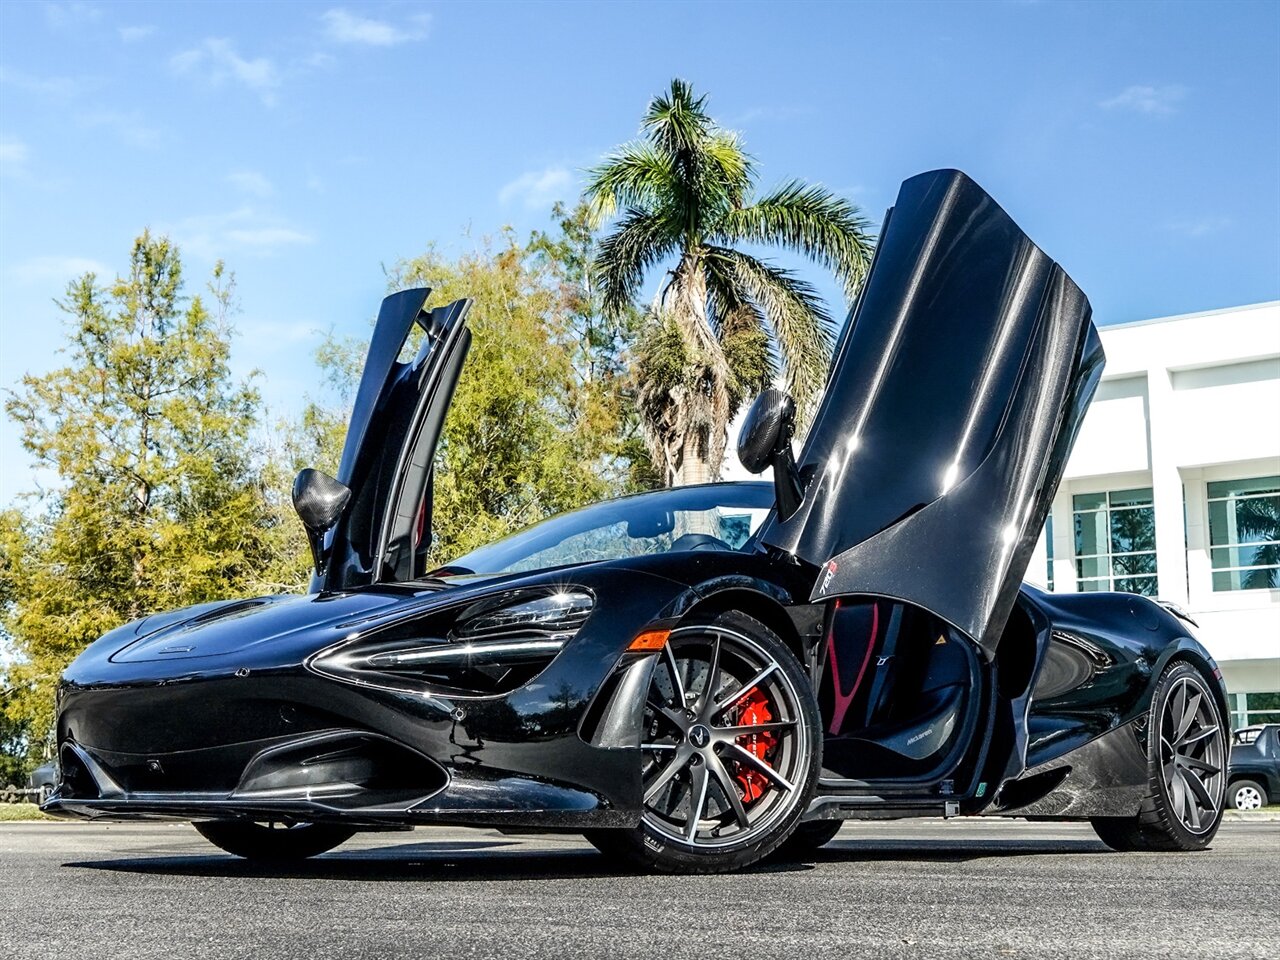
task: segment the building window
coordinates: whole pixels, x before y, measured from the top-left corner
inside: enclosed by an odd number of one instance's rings
[[[1238,729],[1259,724],[1280,723],[1280,693],[1274,692],[1234,693],[1231,698],[1234,708],[1231,712],[1231,721],[1233,729]]]
[[[1222,591],[1277,588],[1280,571],[1280,476],[1207,483],[1211,561],[1213,572],[1213,590]]]
[[[1155,525],[1152,488],[1140,488],[1074,496],[1073,501],[1077,589],[1082,592],[1114,590],[1151,596],[1156,594],[1157,580]]]
[[[1050,593],[1054,591],[1054,553],[1053,530],[1053,518],[1051,513],[1047,520],[1045,530],[1046,556],[1046,571],[1047,575],[1046,582],[1047,589]]]

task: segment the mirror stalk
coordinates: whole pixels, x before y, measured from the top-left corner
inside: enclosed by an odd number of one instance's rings
[[[776,506],[779,520],[785,521],[799,509],[803,498],[803,490],[798,469],[789,440],[775,456],[773,462],[773,480]]]

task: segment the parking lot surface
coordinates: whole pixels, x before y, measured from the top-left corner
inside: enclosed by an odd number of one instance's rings
[[[123,958],[604,957],[704,958],[1001,957],[1258,957],[1280,957],[1280,822],[1228,822],[1209,852],[1194,854],[1117,854],[1097,842],[1088,826],[992,821],[848,823],[837,840],[809,862],[767,865],[745,874],[697,878],[639,875],[617,868],[576,837],[509,837],[490,831],[441,829],[359,836],[331,854],[290,868],[254,866],[216,851],[185,825],[0,824],[0,958],[97,957]]]

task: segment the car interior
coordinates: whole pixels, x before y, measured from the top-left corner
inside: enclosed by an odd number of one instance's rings
[[[815,665],[819,675],[815,677],[825,736],[823,771],[824,780],[929,782],[945,776],[959,762],[978,714],[980,702],[978,660],[969,642],[940,619],[917,608],[885,600],[839,601],[828,620],[824,641]]]

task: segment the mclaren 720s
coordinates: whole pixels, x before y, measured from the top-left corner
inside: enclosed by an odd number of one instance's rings
[[[740,463],[771,480],[674,488],[595,504],[548,520],[437,567],[430,565],[433,455],[470,340],[467,300],[429,308],[427,289],[387,296],[375,326],[336,478],[303,470],[293,492],[316,561],[311,593],[212,603],[146,617],[106,633],[69,666],[60,684],[57,720],[60,778],[46,811],[89,819],[186,819],[218,847],[247,858],[305,857],[329,850],[359,831],[439,824],[577,832],[611,856],[669,873],[736,870],[778,850],[796,855],[829,841],[847,818],[996,816],[1089,821],[1107,844],[1119,850],[1196,850],[1209,844],[1223,815],[1227,751],[1226,696],[1220,672],[1177,608],[1127,593],[1045,593],[1021,582],[1105,360],[1086,297],[977,184],[958,171],[935,171],[906,180],[886,221],[872,268],[836,345],[828,383],[798,455],[793,454],[794,403],[777,389],[758,396],[737,439]]]

